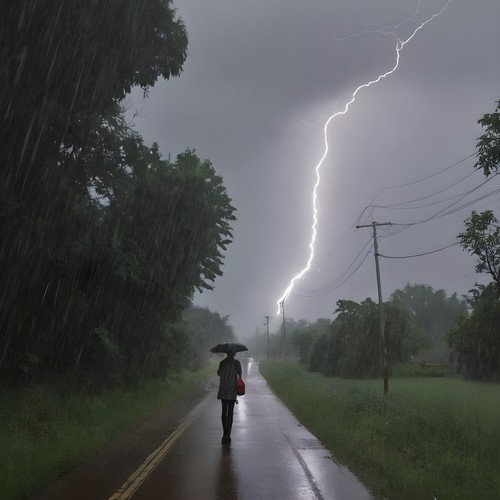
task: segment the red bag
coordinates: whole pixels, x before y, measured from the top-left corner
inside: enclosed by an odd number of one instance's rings
[[[245,394],[245,385],[244,381],[240,378],[239,378],[236,383],[236,391],[238,396],[241,396]]]

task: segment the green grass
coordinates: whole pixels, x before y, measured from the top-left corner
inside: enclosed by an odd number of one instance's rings
[[[94,396],[77,395],[48,385],[32,387],[21,392],[3,388],[0,393],[0,500],[14,500],[24,498],[70,470],[85,458],[115,438],[123,431],[152,413],[163,405],[177,398],[188,389],[193,388],[212,374],[214,368],[210,366],[195,373],[186,373],[161,381],[142,382],[133,390],[120,389]]]
[[[297,417],[332,453],[335,460],[348,466],[379,498],[414,500],[437,499],[500,499],[500,385],[470,382],[445,378],[390,378],[388,395],[384,397],[382,380],[351,380],[327,378],[306,371],[298,365],[263,361],[260,370],[272,388]]]
[[[418,363],[416,364],[398,364],[392,371],[392,375],[399,378],[408,377],[449,377],[453,375],[451,367],[445,364],[437,363]]]

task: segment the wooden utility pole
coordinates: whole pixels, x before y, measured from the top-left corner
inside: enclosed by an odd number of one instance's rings
[[[282,308],[283,326],[284,349],[284,361],[286,364],[287,358],[287,341],[286,336],[285,317],[285,312],[284,308],[285,300],[283,299],[284,300],[280,303]]]
[[[266,318],[267,336],[267,359],[271,358],[270,357],[270,352],[269,335],[269,316],[265,316]]]
[[[376,227],[378,226],[393,225],[389,222],[385,223],[379,223],[373,222],[369,225],[356,226],[356,228],[372,227],[373,231],[374,248],[374,252],[376,268],[376,272],[379,306],[379,324],[380,334],[382,339],[383,351],[384,379],[384,393],[388,394],[388,359],[387,344],[384,329],[383,303],[382,296],[379,263],[378,243],[377,240]]]

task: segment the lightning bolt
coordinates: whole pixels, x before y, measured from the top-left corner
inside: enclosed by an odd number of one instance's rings
[[[441,10],[434,14],[417,27],[408,38],[402,40],[396,33],[402,23],[398,24],[392,32],[380,32],[378,33],[394,36],[396,40],[396,48],[395,50],[396,58],[394,66],[388,71],[380,75],[375,79],[358,86],[352,94],[350,100],[345,104],[344,109],[335,113],[328,117],[323,127],[324,145],[324,153],[315,167],[316,180],[313,190],[313,199],[312,206],[313,217],[312,232],[309,246],[309,257],[305,266],[301,271],[294,275],[285,291],[277,301],[278,309],[277,313],[279,313],[281,307],[289,296],[294,286],[295,282],[303,277],[310,269],[314,256],[317,233],[318,214],[317,203],[317,190],[320,184],[320,169],[328,154],[329,149],[328,140],[328,128],[331,122],[337,117],[345,115],[349,110],[350,105],[354,103],[358,94],[362,90],[378,83],[395,72],[398,68],[400,64],[400,55],[405,46],[429,23],[442,14],[453,0],[447,0]],[[405,22],[409,21],[418,14],[421,0],[419,0],[415,13],[409,18]]]

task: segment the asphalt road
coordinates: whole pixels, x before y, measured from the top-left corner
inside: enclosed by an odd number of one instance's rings
[[[271,500],[317,499],[362,500],[371,498],[369,492],[347,469],[336,464],[330,454],[312,434],[300,424],[272,392],[258,371],[258,364],[250,358],[242,361],[246,392],[235,406],[231,445],[222,445],[221,406],[216,397],[216,385],[212,382],[202,393],[198,393],[172,408],[164,410],[122,437],[71,473],[68,477],[51,485],[39,498],[45,500],[125,500],[129,498],[136,500],[205,500],[220,499]]]

